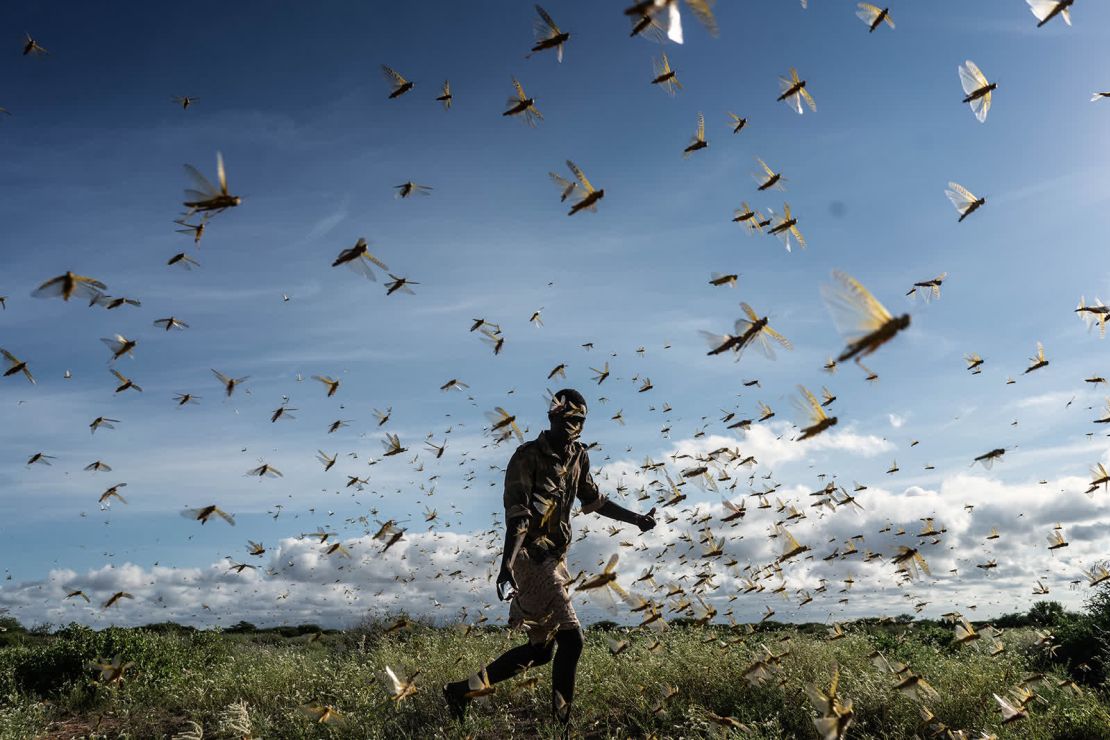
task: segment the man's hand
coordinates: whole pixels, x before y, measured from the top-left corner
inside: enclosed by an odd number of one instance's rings
[[[652,529],[657,525],[654,516],[656,510],[654,506],[647,514],[642,515],[637,523],[637,525],[642,533]]]
[[[517,590],[517,584],[512,569],[507,562],[503,562],[496,580],[497,595],[500,600],[510,600]],[[507,586],[511,586],[511,591],[508,590]]]

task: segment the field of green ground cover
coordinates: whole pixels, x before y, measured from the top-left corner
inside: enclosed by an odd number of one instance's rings
[[[983,638],[963,646],[954,643],[952,627],[937,622],[857,622],[843,625],[845,637],[831,640],[826,625],[756,625],[753,633],[745,626],[677,624],[662,634],[605,624],[590,627],[579,674],[573,733],[585,737],[818,737],[806,686],[826,686],[838,669],[840,701],[851,701],[854,715],[847,737],[927,737],[963,729],[971,739],[990,732],[1004,738],[1110,738],[1110,699],[1104,673],[1106,638],[1090,615],[1070,614],[1042,605],[993,638],[994,628],[978,625]],[[465,724],[450,721],[439,690],[442,683],[472,673],[522,637],[497,628],[435,627],[414,622],[391,631],[395,617],[341,632],[312,628],[194,630],[173,625],[95,630],[76,625],[26,631],[9,619],[0,650],[0,737],[50,737],[311,738],[320,737],[556,737],[559,729],[549,720],[550,677],[546,666],[499,686],[489,699],[472,704]],[[1028,716],[1006,725],[994,694],[1005,697],[1022,682],[1037,695],[1026,703]],[[937,693],[898,691],[899,676],[875,664],[876,649],[893,665],[905,664]],[[396,703],[381,676],[387,665],[402,679],[415,675],[416,693]],[[117,657],[128,666],[117,683],[88,664]],[[757,686],[749,670],[757,659],[770,667],[770,675]],[[614,657],[609,640],[627,640],[630,646]],[[728,728],[713,717],[729,717],[744,726]],[[309,708],[332,710],[323,723]],[[936,718],[923,723],[923,706]]]

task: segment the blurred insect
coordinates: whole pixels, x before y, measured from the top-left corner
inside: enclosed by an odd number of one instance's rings
[[[753,173],[752,176],[758,184],[758,191],[764,191],[772,188],[782,191],[786,189],[782,186],[785,180],[781,173],[773,171],[761,158],[757,157],[756,159],[763,171],[762,173]]]
[[[727,112],[731,120],[730,125],[734,134],[739,133],[747,125],[748,119],[746,118],[742,118],[736,114],[731,112]]]
[[[835,670],[830,686],[827,692],[812,684],[806,684],[806,692],[813,706],[820,715],[812,720],[822,740],[843,740],[854,718],[854,714],[851,701],[842,703],[837,695],[839,671]]]
[[[414,83],[409,81],[390,67],[383,64],[381,67],[385,79],[393,86],[388,98],[394,99],[410,91],[414,87]]]
[[[407,451],[407,448],[401,446],[398,435],[386,432],[386,439],[382,441],[385,452],[384,450],[383,456],[393,456]]]
[[[220,187],[216,188],[192,165],[185,164],[186,173],[191,176],[199,190],[193,189],[188,189],[184,192],[189,199],[183,204],[189,209],[186,216],[199,212],[217,214],[231,207],[235,207],[241,204],[242,200],[239,196],[229,195],[225,168],[221,153],[217,152],[217,177]]]
[[[569,196],[573,194],[578,187],[577,183],[562,176],[554,172],[549,172],[549,176],[559,189],[561,194],[560,201],[565,202]]]
[[[895,27],[889,13],[889,8],[879,8],[871,4],[865,2],[861,2],[857,4],[858,9],[856,15],[869,26],[869,32],[872,32],[884,22],[892,29]]]
[[[1102,463],[1097,463],[1095,467],[1091,469],[1092,480],[1086,493],[1092,493],[1101,485],[1106,491],[1110,486],[1110,473]]]
[[[949,187],[945,190],[945,194],[956,209],[960,216],[957,222],[961,222],[967,217],[985,204],[986,199],[977,197],[965,188],[959,184],[954,182],[949,182]]]
[[[982,464],[985,469],[991,469],[995,461],[1001,461],[1006,451],[1006,448],[996,448],[974,458],[972,464],[973,465],[977,462]]]
[[[248,471],[245,475],[255,477],[273,477],[271,478],[283,477],[283,474],[279,470],[272,466],[265,463]]]
[[[775,563],[781,563],[794,557],[810,550],[808,546],[801,545],[791,533],[781,524],[776,524],[773,530],[775,538],[779,539],[780,549],[780,554]]]
[[[505,339],[500,330],[494,331],[484,328],[480,329],[482,335],[481,339],[492,347],[495,355],[499,354],[503,347]]]
[[[834,270],[832,274],[839,284],[821,286],[821,293],[838,329],[850,342],[836,359],[841,362],[857,356],[866,357],[910,325],[910,315],[895,317],[857,281],[845,273]]]
[[[107,286],[95,279],[78,275],[67,271],[65,274],[51,279],[43,283],[30,294],[37,298],[62,297],[64,301],[68,301],[73,295],[78,295],[82,298],[92,299],[99,293],[107,290]]]
[[[1048,536],[1049,550],[1052,551],[1068,546],[1069,544],[1060,530],[1054,529]]]
[[[1087,578],[1090,587],[1095,587],[1110,580],[1110,572],[1105,565],[1097,564],[1087,571],[1083,571]]]
[[[948,274],[945,272],[932,279],[914,283],[910,290],[906,294],[906,296],[913,297],[920,295],[926,303],[934,298],[939,298],[941,293],[941,286]]]
[[[702,331],[702,335],[709,343],[711,348],[706,355],[716,355],[731,349],[738,358],[746,348],[755,343],[764,355],[771,359],[775,357],[774,348],[770,340],[774,340],[782,347],[788,350],[792,348],[791,342],[769,326],[767,316],[759,317],[747,303],[739,304],[747,317],[738,319],[734,326],[735,335],[717,335]]]
[[[1002,716],[1002,724],[1005,725],[1028,717],[1028,712],[1021,703],[1014,704],[995,693],[991,694],[999,706]]]
[[[673,96],[677,90],[682,88],[675,71],[671,68],[667,55],[663,53],[660,60],[653,62],[654,72],[655,77],[651,80],[651,84],[658,85],[668,94]]]
[[[407,286],[420,284],[418,282],[412,281],[406,278],[387,273],[392,280],[386,284],[387,290],[387,295],[391,295],[395,292],[400,292],[412,295],[414,292]]]
[[[90,433],[93,434],[100,428],[115,429],[114,424],[119,423],[119,420],[109,418],[101,416],[97,416],[90,424]]]
[[[225,388],[226,396],[230,398],[236,388],[244,382],[249,379],[250,376],[245,376],[238,378],[231,378],[213,369],[211,370],[213,373]]]
[[[806,246],[806,242],[800,231],[797,227],[798,219],[792,216],[789,204],[784,203],[784,214],[778,222],[774,223],[767,231],[768,235],[777,235],[783,242],[787,251],[791,252],[791,238],[795,241],[804,249]]]
[[[186,270],[190,270],[194,267],[198,267],[200,263],[187,254],[183,252],[175,255],[167,261],[167,266],[179,265]]]
[[[509,96],[506,105],[510,107],[501,114],[505,116],[523,115],[525,123],[534,128],[538,122],[544,118],[535,106],[535,99],[527,96],[520,82],[514,76],[512,80],[515,91],[515,97]]]
[[[109,608],[117,603],[123,598],[134,600],[134,595],[124,591],[119,591],[110,596],[109,599],[102,604],[102,608],[105,609]]]
[[[540,17],[535,24],[535,30],[536,42],[526,58],[530,58],[533,54],[552,48],[556,50],[557,61],[561,63],[563,59],[564,46],[569,37],[569,33],[561,31],[552,18],[540,5],[536,4],[535,9]]]
[[[1037,26],[1039,29],[1058,15],[1062,18],[1067,25],[1071,26],[1070,9],[1075,0],[1026,0],[1030,10],[1038,20]]]
[[[970,104],[972,111],[980,122],[985,122],[992,102],[992,94],[997,88],[997,83],[990,83],[974,62],[968,60],[957,68],[965,96],[961,102]]]
[[[616,567],[619,559],[619,553],[614,553],[609,559],[602,572],[581,582],[577,587],[577,592],[590,591],[592,596],[596,597],[602,606],[609,612],[613,612],[617,609],[614,596],[619,597],[623,602],[631,599],[630,595],[617,581]]]
[[[3,372],[3,377],[9,377],[21,372],[31,384],[37,384],[29,370],[26,362],[21,360],[5,349],[0,348],[0,355],[2,355],[8,365],[7,369]]]
[[[837,424],[837,417],[829,417],[815,397],[803,386],[799,385],[798,388],[801,393],[801,398],[794,401],[795,405],[805,416],[809,425],[801,429],[801,433],[794,441],[800,441],[810,438]]]
[[[420,185],[411,181],[393,187],[398,191],[396,197],[401,198],[406,198],[413,194],[428,195],[434,189],[430,186]]]
[[[142,392],[142,388],[136,384],[130,379],[124,376],[115,369],[111,369],[110,372],[116,377],[120,384],[115,390],[115,393],[119,393],[129,389],[132,389],[139,392]]]
[[[345,717],[334,707],[330,705],[322,705],[318,703],[300,706],[299,709],[302,713],[312,718],[319,724],[325,724],[344,721]]]
[[[124,663],[120,656],[116,655],[110,663],[106,662],[99,658],[86,664],[87,669],[100,672],[99,681],[114,684],[120,683],[123,679],[126,670],[135,664],[130,661]],[[132,598],[131,594],[120,592],[116,596]],[[109,605],[105,604],[105,608]]]
[[[167,332],[174,329],[183,330],[189,327],[189,324],[176,318],[171,316],[166,318],[155,320],[153,325],[163,329]]]
[[[26,40],[23,49],[22,54],[23,56],[34,55],[44,55],[49,53],[46,49],[39,44],[29,33],[25,33]]]
[[[368,251],[368,241],[360,236],[353,247],[342,250],[332,264],[333,267],[345,265],[356,272],[363,275],[372,281],[376,281],[376,276],[370,265],[375,265],[384,271],[388,271],[388,267],[380,260]]]
[[[184,219],[175,219],[174,223],[182,226],[186,228],[174,230],[178,233],[191,234],[194,239],[194,244],[199,244],[207,225],[207,216],[204,216],[199,224],[190,224]]]
[[[137,344],[137,340],[131,340],[117,334],[112,338],[101,338],[100,341],[106,345],[112,352],[112,361],[117,360],[125,354],[129,356],[133,357],[133,351]]]
[[[750,236],[761,229],[760,222],[760,217],[758,212],[752,210],[747,202],[742,202],[740,209],[735,209],[732,221],[744,225]]]
[[[793,66],[789,69],[790,78],[779,76],[781,93],[776,100],[784,103],[800,115],[803,114],[803,99],[812,112],[816,112],[816,103],[806,87],[806,81],[799,79],[797,71]]]
[[[174,398],[177,402],[179,406],[183,406],[187,404],[196,404],[200,398],[191,394],[176,394]]]
[[[579,167],[570,160],[566,160],[566,164],[574,175],[583,194],[575,204],[570,209],[567,216],[571,216],[583,210],[588,210],[592,212],[596,212],[596,205],[598,201],[604,197],[605,193],[604,189],[595,189]]]
[[[624,10],[624,14],[640,19],[647,18],[655,22],[671,41],[682,45],[684,38],[678,0],[640,0]],[[711,9],[713,0],[685,0],[686,5],[711,35],[715,36],[719,33],[717,23]],[[665,16],[662,11],[666,11]]]
[[[182,517],[196,521],[200,521],[203,526],[212,516],[218,516],[225,520],[230,525],[234,526],[235,522],[232,516],[215,505],[209,505],[199,508],[188,508],[181,512]]]
[[[924,558],[916,548],[911,548],[904,546],[899,546],[898,554],[892,559],[893,563],[900,566],[899,570],[907,575],[911,580],[919,576],[919,569],[927,575],[931,575],[928,565]]]
[[[340,386],[341,382],[340,380],[334,379],[328,376],[314,375],[312,378],[322,383],[327,389],[327,397],[331,397],[335,395]]]
[[[690,143],[683,151],[683,156],[687,157],[695,151],[706,148],[708,144],[705,138],[705,132],[704,117],[699,111],[698,118],[698,122],[696,131]]]
[[[441,90],[441,94],[435,98],[436,101],[441,102],[445,110],[449,110],[453,101],[453,96],[449,81],[445,80],[443,83]]]
[[[1100,338],[1104,338],[1106,333],[1107,318],[1110,318],[1110,307],[1104,305],[1102,301],[1097,296],[1094,304],[1089,306],[1085,302],[1085,297],[1081,297],[1080,302],[1074,311],[1090,330],[1096,322],[1099,327]]]
[[[1110,98],[1110,91],[1105,92],[1094,92],[1089,102],[1094,102],[1103,99]]]
[[[199,97],[189,96],[173,96],[172,101],[173,103],[181,105],[183,110],[187,110],[192,104],[199,100]]]
[[[972,353],[965,356],[964,358],[967,364],[967,370],[974,374],[979,374],[982,372],[981,367],[984,363],[983,358],[977,353]]]
[[[1030,366],[1026,368],[1023,374],[1027,374],[1034,371],[1042,368],[1048,365],[1049,361],[1046,359],[1043,346],[1041,342],[1037,342],[1037,350],[1035,356],[1030,359]]]
[[[99,496],[98,501],[99,504],[110,506],[111,499],[114,498],[118,499],[122,504],[127,504],[127,502],[119,492],[118,489],[122,487],[126,487],[127,483],[119,483],[107,489]]]
[[[501,407],[495,407],[494,411],[490,412],[486,412],[486,416],[491,424],[490,432],[494,434],[498,442],[503,441],[514,435],[515,435],[522,444],[524,441],[524,434],[516,422],[516,417],[510,414]]]
[[[713,272],[709,281],[709,284],[717,287],[726,286],[734,288],[736,286],[739,275],[737,274],[724,274],[717,272]]]

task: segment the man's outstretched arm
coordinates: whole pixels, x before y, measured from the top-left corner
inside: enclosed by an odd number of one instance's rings
[[[647,514],[639,514],[623,507],[607,498],[595,512],[601,515],[625,523],[637,526],[642,532],[654,528],[656,523],[654,517],[655,510],[654,506]]]
[[[582,503],[582,513],[588,513],[595,512],[608,518],[637,526],[642,533],[655,527],[654,508],[645,515],[634,512],[619,505],[601,494],[589,470],[589,457],[583,452],[583,471],[579,481],[577,496]]]

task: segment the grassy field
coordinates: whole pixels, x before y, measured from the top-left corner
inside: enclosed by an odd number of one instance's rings
[[[466,725],[450,722],[438,689],[444,681],[465,677],[521,638],[499,629],[470,631],[419,625],[388,634],[381,623],[357,630],[287,637],[274,632],[236,633],[149,628],[93,630],[75,625],[50,633],[12,636],[0,651],[0,737],[416,737],[556,737],[557,729],[548,720],[550,667],[535,670],[536,683],[516,679],[501,685],[488,700],[472,705]],[[986,638],[964,648],[951,643],[951,630],[927,622],[908,625],[847,625],[847,637],[830,642],[823,628],[765,627],[748,636],[739,628],[678,626],[661,635],[662,649],[648,651],[656,636],[643,630],[587,628],[587,645],[580,665],[575,730],[584,737],[721,737],[724,729],[708,720],[710,712],[742,721],[751,731],[732,730],[732,736],[816,738],[806,684],[826,685],[839,666],[841,700],[852,700],[856,717],[847,737],[925,737],[919,708],[924,702],[942,724],[977,738],[984,731],[1011,738],[1110,738],[1110,701],[1105,686],[1074,690],[1055,684],[1066,676],[1053,667],[1036,687],[1028,718],[1005,726],[992,693],[1004,694],[1030,674],[1047,671],[1045,656],[1032,629],[1008,629],[1000,637],[1006,652],[991,658]],[[890,660],[906,663],[938,692],[923,702],[895,690],[895,677],[878,669],[867,656],[878,648]],[[416,693],[399,703],[392,701],[380,678],[387,664],[402,678],[419,670]],[[765,653],[764,645],[780,658],[781,674],[756,687],[744,678],[746,667]],[[117,655],[133,664],[118,684],[104,683],[87,662]],[[335,707],[339,717],[321,724],[301,708],[308,705]],[[608,638],[628,639],[632,647],[614,658],[609,651]],[[664,685],[679,690],[660,710],[657,705]]]

